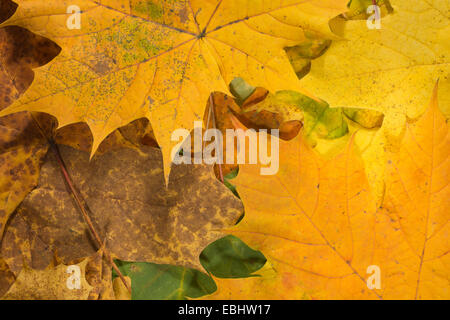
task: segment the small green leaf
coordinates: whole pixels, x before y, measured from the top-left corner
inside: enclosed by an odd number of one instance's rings
[[[121,272],[126,276],[131,277],[132,295],[132,300],[184,300],[188,298],[196,298],[213,293],[217,288],[212,278],[202,272],[192,269],[168,265],[161,265],[149,263],[131,262],[116,261]],[[113,276],[118,276],[114,271]]]
[[[200,257],[200,260],[205,269],[207,270],[215,276],[221,278],[238,278],[251,277],[251,274],[263,267],[267,260],[261,252],[253,250],[238,238],[231,235],[218,240],[208,246],[202,253]]]

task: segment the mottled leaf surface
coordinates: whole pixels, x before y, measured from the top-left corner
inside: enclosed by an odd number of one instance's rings
[[[200,269],[199,256],[204,247],[222,236],[221,229],[234,225],[242,213],[242,204],[226,187],[216,180],[211,167],[184,165],[174,167],[172,180],[167,189],[164,182],[161,152],[157,149],[145,147],[140,150],[126,149],[110,152],[96,157],[89,163],[89,154],[67,147],[61,147],[62,155],[77,187],[85,201],[91,217],[101,237],[105,241],[107,250],[116,258],[127,261],[144,261],[165,264],[172,264]],[[44,268],[48,263],[50,255],[55,249],[64,262],[91,255],[97,251],[86,224],[67,190],[58,165],[53,154],[49,152],[46,162],[42,168],[39,185],[22,203],[8,228],[2,246],[2,254],[15,273],[22,265],[21,247],[24,241],[30,242],[30,266]]]
[[[17,206],[38,182],[40,164],[48,148],[47,142],[40,132],[35,121],[43,118],[37,115],[33,116],[29,113],[24,112],[0,118],[0,238],[1,240],[8,219]],[[27,88],[31,84],[33,77],[32,67],[37,67],[46,63],[58,53],[58,48],[49,41],[41,37],[32,34],[28,31],[17,27],[7,27],[0,29],[0,109],[4,109],[19,97]]]

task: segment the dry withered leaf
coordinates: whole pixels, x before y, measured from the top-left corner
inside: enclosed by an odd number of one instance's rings
[[[61,147],[61,152],[74,181],[86,203],[89,213],[100,236],[106,243],[106,249],[116,258],[127,261],[144,261],[165,264],[172,264],[200,269],[199,256],[202,249],[223,235],[219,230],[234,225],[243,211],[241,202],[223,185],[215,179],[211,168],[204,166],[180,165],[173,168],[172,179],[166,189],[163,171],[161,150],[143,146],[142,150],[122,149],[98,155],[89,163],[89,154],[67,147]],[[5,234],[1,253],[14,272],[20,270],[22,263],[20,244],[25,241],[30,242],[31,260],[29,264],[34,268],[44,268],[48,263],[52,252],[56,249],[63,262],[91,255],[97,251],[84,221],[66,188],[54,155],[49,153],[41,171],[39,186],[29,194],[18,209]]]
[[[39,134],[33,124],[28,114],[23,113],[0,119],[0,226],[0,240],[2,236],[8,219],[18,205],[24,198],[36,185],[38,181],[40,163],[47,150],[47,143]]]
[[[31,114],[24,112],[0,118],[0,240],[9,217],[17,206],[32,189],[36,185],[38,180],[40,163],[46,152],[48,147],[47,143],[37,127]],[[32,82],[33,76],[32,68],[46,63],[58,53],[58,47],[45,38],[34,35],[24,29],[16,27],[0,28],[0,109],[4,108],[20,96]],[[35,117],[45,121],[44,117],[36,115]]]
[[[303,111],[299,110],[292,112],[292,108],[287,108],[285,103],[281,101],[274,101],[273,96],[268,90],[258,87],[253,94],[246,99],[243,104],[241,113],[239,118],[244,125],[248,127],[267,129],[279,129],[280,138],[284,140],[290,140],[296,137],[303,125],[304,119]],[[264,105],[271,105],[275,106],[271,108],[265,108]]]

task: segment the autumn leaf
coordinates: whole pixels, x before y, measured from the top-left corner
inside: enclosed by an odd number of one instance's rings
[[[449,150],[448,126],[438,108],[438,93],[436,87],[430,107],[420,121],[409,123],[401,151],[390,155],[390,171],[387,188],[386,203],[379,210],[371,193],[361,160],[352,141],[344,151],[333,159],[324,161],[302,141],[301,135],[290,142],[280,141],[280,169],[277,176],[259,176],[259,166],[243,165],[234,183],[245,207],[245,217],[237,227],[228,230],[265,255],[276,273],[276,285],[271,284],[273,276],[267,282],[261,281],[255,288],[265,287],[264,299],[277,299],[287,296],[291,299],[301,299],[307,297],[318,299],[448,299],[450,287],[448,225],[450,209],[448,190]],[[246,299],[261,297],[251,293],[242,280],[230,280],[218,279],[217,283],[219,288],[218,293],[210,297],[215,299],[241,297],[244,291]],[[367,283],[369,277],[368,268],[372,266],[378,266],[381,271],[381,288],[370,290]],[[286,294],[285,285],[294,289]]]
[[[224,1],[160,1],[124,0],[104,2],[84,0],[77,3],[81,10],[81,29],[67,29],[68,1],[50,0],[16,0],[19,6],[14,16],[2,25],[19,25],[56,42],[62,49],[61,54],[46,66],[36,69],[35,81],[25,95],[0,115],[26,110],[46,112],[56,117],[60,127],[82,121],[88,124],[94,137],[92,154],[96,151],[102,140],[114,130],[142,117],[147,117],[150,121],[163,154],[166,179],[169,173],[172,147],[178,142],[171,142],[171,133],[178,128],[193,129],[194,121],[202,119],[209,94],[215,91],[228,92],[227,84],[237,76],[243,77],[249,82],[273,91],[284,89],[300,90],[299,82],[282,48],[303,42],[305,38],[303,30],[325,37],[334,37],[328,24],[330,19],[345,11],[347,0],[324,0],[244,1],[240,0]]]
[[[92,151],[93,138],[88,126],[84,123],[77,123],[55,130],[55,126],[53,126],[53,130],[50,130],[46,133],[53,139],[55,143],[62,145],[69,146],[75,149],[87,152]],[[137,121],[111,133],[100,145],[96,153],[101,155],[113,150],[117,150],[125,148],[133,148],[138,149],[142,144],[141,138],[143,138],[145,134],[141,129]],[[134,136],[126,137],[123,133],[124,131],[129,132],[133,132]]]
[[[281,137],[285,140],[289,140],[296,136],[298,132],[285,132],[285,136],[292,136],[288,139],[282,137],[284,125],[297,121],[301,121],[305,127],[304,133],[314,146],[316,139],[336,139],[342,137],[348,133],[348,125],[343,115],[363,128],[372,129],[381,127],[385,116],[381,113],[373,110],[350,108],[329,108],[329,105],[324,101],[317,101],[299,93],[294,91],[280,91],[275,93],[271,93],[263,88],[256,88],[246,83],[242,78],[236,78],[230,86],[236,101],[242,107],[242,111],[235,107],[233,108],[228,101],[228,108],[241,116],[240,120],[248,127],[255,126],[259,126],[267,128],[279,128]],[[292,49],[307,50],[299,46]],[[215,105],[221,105],[220,102]]]
[[[369,110],[352,108],[343,108],[343,112],[348,118],[362,126],[363,128],[372,129],[381,127],[383,123],[384,118],[384,114],[373,110]]]
[[[381,202],[384,193],[386,150],[391,151],[398,150],[407,120],[416,118],[423,113],[430,97],[429,95],[436,81],[440,79],[439,105],[446,117],[450,117],[449,101],[450,83],[449,64],[450,48],[448,47],[450,30],[449,17],[449,0],[431,2],[422,0],[392,0],[386,8],[389,14],[382,14],[381,29],[369,29],[366,19],[347,21],[343,18],[333,19],[332,30],[346,39],[342,41],[334,41],[330,48],[324,55],[313,61],[310,73],[300,81],[303,86],[329,103],[331,107],[363,108],[382,112],[385,116],[380,133],[372,139],[364,157],[371,183],[371,187]],[[355,3],[355,8],[363,2]]]
[[[369,30],[364,19],[348,21],[336,19],[333,26],[335,31],[348,40],[336,41],[325,54],[313,62],[310,73],[301,81],[303,86],[325,100],[333,107],[351,107],[378,110],[386,115],[383,128],[390,144],[398,145],[407,119],[415,119],[423,112],[435,82],[440,78],[441,89],[439,94],[440,105],[446,115],[450,116],[448,108],[449,102],[449,61],[450,51],[448,46],[450,30],[448,0],[430,3],[422,0],[391,0],[394,12],[381,20],[381,29]]]
[[[390,215],[400,229],[409,249],[413,252],[413,256],[409,257],[408,264],[415,267],[417,275],[417,284],[416,291],[408,297],[422,299],[448,299],[450,283],[450,244],[449,240],[450,202],[449,174],[450,162],[450,138],[446,119],[438,108],[438,94],[436,86],[431,105],[426,112],[418,121],[407,124],[405,136],[399,151],[388,156],[387,182],[385,208],[389,211]],[[405,279],[400,285],[404,287],[409,279]]]
[[[48,147],[46,139],[42,135],[35,121],[43,120],[41,116],[24,112],[7,116],[0,119],[0,178],[0,241],[9,217],[24,198],[37,184],[38,180],[40,163],[45,155]],[[57,54],[58,48],[42,37],[36,36],[25,30],[17,27],[8,27],[0,29],[0,109],[4,109],[21,95],[31,83],[33,76],[31,68],[45,64]]]
[[[80,289],[72,289],[68,287],[67,283],[71,274],[67,272],[68,266],[62,264],[55,267],[50,266],[43,270],[35,270],[25,266],[18,276],[14,283],[5,295],[1,298],[4,300],[87,300],[87,299],[92,288],[86,280],[85,276],[86,268],[89,259],[87,258],[75,266],[80,269]]]
[[[2,177],[0,184],[0,239],[1,239],[7,220],[16,207],[37,184],[41,162],[48,149],[47,137],[52,138],[59,143],[72,146],[81,150],[90,150],[92,137],[88,127],[81,124],[74,124],[55,132],[54,128],[53,119],[42,114],[34,114],[26,112],[22,112],[1,118],[0,123],[1,140],[0,145],[0,173]],[[3,109],[17,99],[29,86],[33,79],[33,73],[31,69],[45,64],[58,54],[60,49],[50,41],[19,27],[4,27],[0,31],[0,109]],[[135,146],[125,138],[118,130],[106,139],[99,149],[99,153],[103,153],[109,150]]]
[[[335,41],[327,52],[312,63],[311,72],[301,81],[304,86],[329,103],[333,107],[354,107],[379,110],[389,118],[389,129],[401,131],[407,118],[413,119],[422,114],[429,100],[429,95],[437,79],[441,77],[440,104],[445,111],[448,102],[449,68],[449,12],[448,1],[429,2],[421,0],[391,0],[394,13],[383,17],[381,29],[369,30],[364,19],[351,21],[335,20],[334,30],[347,39],[346,41]]]
[[[139,150],[121,149],[97,156],[89,163],[89,154],[66,147],[61,147],[63,157],[74,182],[86,204],[91,219],[100,237],[105,243],[105,249],[115,258],[127,261],[142,261],[183,266],[200,269],[199,255],[205,246],[224,235],[218,230],[235,224],[242,213],[242,204],[228,189],[215,179],[212,167],[183,165],[174,167],[172,181],[166,189],[163,174],[161,152],[157,149],[144,147]],[[67,190],[57,162],[53,153],[49,153],[41,171],[39,186],[29,194],[19,207],[6,232],[2,244],[1,254],[14,273],[21,269],[25,249],[23,243],[29,242],[29,253],[26,261],[32,268],[43,268],[49,264],[52,252],[56,250],[64,263],[94,254],[97,250],[86,224]]]
[[[40,163],[45,155],[48,147],[46,141],[39,136],[39,133],[33,124],[33,120],[26,114],[19,114],[0,119],[0,134],[2,138],[0,140],[0,174],[2,178],[0,182],[0,239],[1,239],[8,220],[10,216],[25,197],[37,184],[38,180]]]
[[[17,4],[14,3],[14,2],[7,0],[8,1],[4,1],[0,2],[0,23],[2,23],[6,20],[12,16],[17,8]]]
[[[264,129],[268,130],[273,129],[280,129],[279,135],[283,139],[288,140],[294,138],[298,133],[303,124],[299,121],[286,121],[281,109],[277,109],[273,112],[258,111],[254,113],[251,109],[246,109],[248,104],[252,102],[256,103],[264,100],[268,92],[262,88],[255,88],[249,85],[240,78],[235,78],[230,86],[231,91],[234,91],[237,97],[233,97],[223,93],[217,92],[213,93],[207,105],[203,121],[205,125],[205,129],[216,129],[220,130],[223,136],[222,147],[222,155],[225,160],[228,155],[227,145],[228,141],[226,131],[234,128],[233,118],[238,117],[249,128],[256,130]],[[233,152],[234,162],[214,165],[217,178],[223,181],[225,176],[238,169],[237,153],[237,143],[231,142],[233,146]],[[195,149],[195,134],[191,134],[191,156],[193,159],[197,151]],[[296,111],[300,118],[303,118],[303,114],[297,109]],[[242,106],[237,105],[240,100],[244,100]],[[241,97],[248,94],[245,99]],[[216,143],[214,140],[210,143]]]
[[[230,90],[235,93],[233,97],[217,92],[213,93],[212,98],[208,105],[204,117],[205,128],[217,128],[223,133],[222,153],[226,159],[227,152],[226,148],[227,144],[226,130],[234,128],[233,118],[237,118],[248,128],[256,130],[265,130],[278,129],[280,138],[284,140],[290,140],[296,137],[302,127],[306,127],[303,133],[311,145],[317,145],[317,139],[327,140],[339,138],[345,136],[348,132],[347,120],[342,109],[330,109],[326,102],[314,100],[296,91],[281,91],[274,93],[260,87],[254,87],[246,82],[241,78],[235,78],[230,85]],[[216,164],[216,176],[220,179],[234,170],[238,169],[236,145],[234,145],[234,164],[221,164],[222,174],[218,173],[218,169]],[[194,137],[191,137],[191,148],[194,155]]]
[[[204,300],[291,300],[295,299],[302,300],[308,300],[312,299],[302,287],[297,285],[295,277],[291,274],[285,273],[281,274],[275,270],[269,263],[267,263],[251,277],[234,279],[223,279],[214,277],[218,287],[217,291],[213,294],[202,298]]]

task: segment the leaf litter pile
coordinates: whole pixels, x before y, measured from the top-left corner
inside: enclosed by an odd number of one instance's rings
[[[5,299],[444,299],[450,299],[450,173],[448,120],[450,116],[450,1],[400,0],[285,0],[281,1],[243,0],[73,0],[80,13],[69,12],[67,0],[0,0],[0,298]],[[228,129],[279,130],[279,137],[272,136],[267,143],[279,146],[278,171],[272,175],[260,175],[265,163],[247,164],[175,164],[173,150],[179,142],[170,139],[176,129],[194,130],[194,121],[203,121],[204,129],[219,129],[224,135]],[[367,8],[375,3],[379,8],[381,28],[369,27]],[[80,28],[68,28],[74,14],[79,16]],[[236,160],[237,147],[220,151]]]

